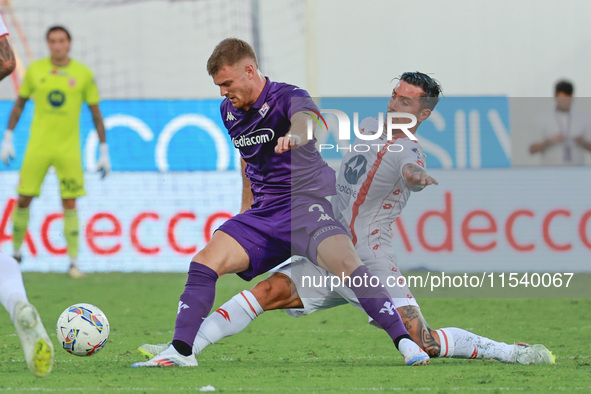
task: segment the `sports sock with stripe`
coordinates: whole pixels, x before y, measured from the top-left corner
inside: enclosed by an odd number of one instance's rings
[[[204,320],[195,339],[193,346],[193,352],[197,354],[201,353],[204,348],[226,337],[237,334],[243,330],[255,319],[263,313],[263,310],[253,294],[249,291],[245,290],[236,295],[221,306],[214,312]]]
[[[190,354],[190,349],[203,322],[207,317],[213,306],[215,295],[215,288],[218,277],[217,273],[209,267],[197,262],[191,262],[184,291],[179,300],[173,345],[178,352],[186,356]],[[189,350],[189,354],[185,354],[187,346]],[[184,342],[183,346],[177,341]]]
[[[488,338],[480,336],[459,328],[453,327],[436,330],[440,340],[440,344],[441,348],[439,357],[471,359],[495,359],[502,362],[511,362],[514,350],[514,345],[501,342],[494,341]]]
[[[18,251],[22,244],[27,230],[29,218],[29,208],[21,208],[17,206],[14,210],[12,215],[13,227],[13,250]]]
[[[75,262],[78,255],[78,243],[79,225],[78,214],[77,209],[65,209],[64,212],[64,232],[66,240],[68,253],[72,262]]]
[[[17,262],[10,256],[0,253],[0,301],[9,313],[12,321],[14,317],[13,315],[16,304],[20,301],[28,302],[26,292],[24,286],[20,269]]]

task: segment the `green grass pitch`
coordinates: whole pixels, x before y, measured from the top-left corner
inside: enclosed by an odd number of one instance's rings
[[[432,328],[458,326],[495,339],[511,342],[544,343],[558,358],[555,366],[532,366],[504,365],[494,361],[443,359],[435,359],[426,367],[407,367],[385,333],[368,325],[365,316],[349,305],[295,320],[281,311],[268,312],[256,320],[242,333],[208,348],[198,358],[198,368],[130,368],[131,363],[145,359],[135,349],[144,342],[161,343],[171,340],[178,300],[186,278],[185,274],[92,274],[81,280],[71,279],[62,274],[25,273],[24,277],[30,301],[36,305],[56,346],[55,364],[52,373],[44,378],[36,378],[26,368],[19,341],[6,312],[0,318],[0,391],[109,392],[161,392],[194,391],[211,384],[219,392],[250,391],[273,392],[309,392],[401,390],[408,391],[478,391],[493,392],[511,390],[553,392],[591,390],[591,299],[440,299],[428,298],[420,300],[424,314]],[[54,333],[57,316],[68,306],[79,301],[98,305],[110,319],[111,333],[109,342],[99,354],[87,358],[75,357],[58,348]],[[237,292],[251,286],[234,275],[219,280],[216,307]]]

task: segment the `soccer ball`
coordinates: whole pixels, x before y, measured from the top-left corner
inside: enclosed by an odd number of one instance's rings
[[[66,308],[59,317],[57,323],[56,328],[58,340],[62,347],[68,352],[77,356],[89,356],[98,353],[105,345],[109,337],[110,327],[107,317],[99,308],[93,305],[85,303],[79,303]]]

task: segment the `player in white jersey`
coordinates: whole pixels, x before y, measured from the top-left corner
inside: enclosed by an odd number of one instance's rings
[[[542,345],[509,344],[497,342],[455,327],[432,330],[427,324],[414,297],[407,286],[393,285],[400,275],[392,243],[391,225],[403,210],[411,194],[438,182],[425,172],[425,156],[418,142],[410,139],[404,132],[398,130],[389,141],[385,135],[374,141],[356,140],[351,150],[343,159],[337,182],[337,194],[331,200],[336,217],[348,229],[357,253],[365,265],[385,284],[394,303],[387,312],[397,309],[414,341],[432,357],[478,358],[496,359],[503,362],[529,364],[549,364],[554,362],[553,355]],[[348,303],[362,309],[352,291],[346,285],[332,287],[331,274],[305,259],[300,257],[249,291],[243,291],[224,304],[205,320],[195,340],[193,350],[197,354],[210,344],[241,331],[265,310],[286,309],[289,314],[297,317]],[[388,112],[408,113],[416,116],[417,124],[408,130],[414,134],[422,121],[426,120],[437,103],[440,90],[439,85],[427,75],[417,72],[403,74],[388,104]],[[366,119],[360,126],[361,133],[368,136],[380,132],[378,119]],[[166,345],[143,345],[138,349],[148,356],[159,353]],[[393,118],[397,124],[405,123],[403,119]],[[328,277],[327,285],[318,285]]]
[[[0,253],[0,302],[9,313],[21,342],[28,367],[36,376],[45,376],[51,371],[53,360],[53,345],[47,334],[37,311],[33,305],[29,303],[27,297],[18,263],[10,256]],[[11,74],[15,67],[15,58],[14,53],[8,41],[8,31],[1,17],[0,20],[0,80]]]
[[[421,191],[423,186],[438,183],[424,171],[425,163],[425,156],[419,143],[400,132],[389,141],[384,133],[379,139],[369,142],[358,138],[354,143],[354,148],[343,158],[337,181],[337,193],[331,200],[336,218],[347,227],[359,257],[386,286],[390,287],[389,292],[397,308],[408,305],[419,306],[407,286],[393,286],[393,279],[400,276],[392,243],[391,224],[399,217],[407,202],[412,191]],[[302,262],[297,262],[291,265],[291,277],[297,284],[299,297],[308,299],[304,303],[304,315],[318,309],[325,309],[326,303],[335,303],[335,306],[352,299],[345,289],[337,289],[341,297],[326,293],[329,289],[319,285],[309,289],[303,288],[302,276],[316,275],[318,280],[325,275],[322,271],[314,270]],[[367,118],[360,124],[360,132],[365,135],[373,135],[380,132],[380,125],[377,118]],[[418,184],[411,184],[407,182],[415,173],[418,177]],[[395,108],[391,105],[388,112],[395,112]],[[323,306],[319,307],[313,306],[320,301]],[[297,316],[303,312],[289,312]],[[426,184],[420,185],[421,179]]]
[[[8,31],[1,17],[0,19],[0,80],[11,74],[14,70],[16,66],[15,56],[13,51],[8,40]]]

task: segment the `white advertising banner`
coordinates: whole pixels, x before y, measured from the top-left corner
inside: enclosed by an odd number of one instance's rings
[[[591,272],[591,169],[583,168],[553,169],[442,170],[429,171],[441,184],[413,194],[400,219],[391,226],[400,266],[405,270],[420,268],[450,272],[506,271],[511,272]],[[238,172],[190,172],[170,173],[142,172],[115,172],[102,181],[97,174],[85,174],[87,196],[79,199],[80,235],[80,268],[86,272],[101,271],[185,272],[194,253],[203,248],[219,224],[240,210],[241,178]],[[31,206],[29,230],[22,248],[24,259],[21,268],[26,271],[65,271],[68,267],[58,186],[55,174],[48,174],[40,196]],[[18,176],[17,172],[3,172],[0,176],[0,251],[12,253],[10,214],[16,203],[15,192]]]
[[[412,195],[401,217],[392,227],[395,245],[400,265],[403,269],[420,268],[450,272],[481,272],[485,271],[526,272],[591,272],[591,169],[582,167],[556,168],[458,170],[453,171],[433,170],[428,171],[440,184]]]
[[[102,181],[98,174],[89,173],[85,175],[86,196],[78,200],[78,209],[80,221],[80,245],[79,266],[83,271],[142,271],[183,272],[188,270],[189,263],[198,250],[204,247],[214,230],[224,221],[239,211],[242,186],[241,175],[237,172],[190,172],[176,173],[138,172],[114,172]],[[23,270],[42,271],[66,271],[68,266],[68,258],[66,252],[58,184],[55,174],[48,174],[43,185],[40,198],[33,200],[30,211],[29,230],[22,247],[24,258],[21,266]],[[10,213],[16,203],[15,192],[19,174],[15,172],[0,173],[0,251],[12,253],[12,223],[9,219]]]

